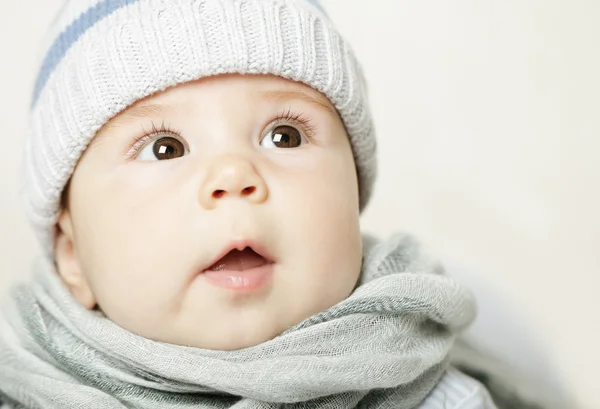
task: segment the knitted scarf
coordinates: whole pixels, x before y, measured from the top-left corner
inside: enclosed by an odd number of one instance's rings
[[[435,386],[446,368],[456,335],[473,320],[475,313],[474,299],[469,292],[451,279],[444,277],[440,266],[424,254],[418,242],[408,235],[398,234],[387,241],[378,243],[365,235],[362,273],[356,288],[349,297],[336,305],[301,322],[268,342],[236,351],[207,350],[153,341],[128,332],[97,312],[86,310],[75,301],[60,280],[52,264],[47,261],[37,262],[33,282],[14,287],[10,301],[11,308],[5,311],[0,334],[0,399],[15,408],[63,409],[67,407],[108,409],[135,408],[173,409],[192,408],[266,409],[271,408],[415,408]]]

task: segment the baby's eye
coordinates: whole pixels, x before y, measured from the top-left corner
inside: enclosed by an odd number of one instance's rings
[[[179,140],[173,137],[162,137],[149,143],[143,148],[140,151],[136,159],[142,161],[158,161],[178,158],[183,156],[188,152],[184,144]]]
[[[277,126],[272,130],[261,140],[260,145],[265,148],[295,148],[299,146],[303,143],[303,138],[301,132],[294,127],[285,125],[287,126]]]

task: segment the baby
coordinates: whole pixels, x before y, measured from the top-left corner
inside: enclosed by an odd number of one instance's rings
[[[475,318],[471,294],[448,278],[410,236],[401,234],[381,243],[360,234],[359,216],[369,200],[375,177],[375,138],[362,72],[351,50],[316,0],[80,0],[67,3],[54,23],[33,97],[31,131],[26,147],[25,176],[27,211],[47,254],[37,262],[33,282],[15,289],[0,337],[0,398],[7,408],[432,408],[495,408],[481,384],[448,366],[454,337]]]

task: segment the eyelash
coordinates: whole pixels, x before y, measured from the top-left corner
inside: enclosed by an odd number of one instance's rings
[[[296,113],[288,109],[279,113],[274,120],[273,119],[267,127],[270,133],[274,128],[283,124],[292,124],[298,126],[308,139],[312,139],[316,131],[316,127],[312,122],[310,118],[300,113]],[[137,155],[148,142],[153,139],[157,139],[161,136],[171,136],[171,134],[181,135],[181,131],[172,128],[163,121],[159,128],[151,121],[152,130],[146,131],[142,125],[142,133],[133,139],[132,146],[127,155],[132,156]],[[261,138],[266,136],[266,132]],[[182,139],[182,143],[186,143]]]
[[[131,149],[127,152],[126,156],[132,157],[138,154],[146,145],[150,140],[154,139],[158,139],[162,136],[171,136],[171,134],[175,134],[180,135],[181,131],[170,127],[163,122],[158,129],[153,121],[151,123],[152,129],[147,132],[142,124],[142,133],[138,136],[133,139],[132,145]],[[185,144],[184,140],[181,142]]]
[[[281,111],[273,121],[269,125],[267,128],[270,132],[276,127],[283,124],[292,124],[299,127],[303,132],[308,139],[312,139],[316,132],[316,126],[312,122],[310,118],[306,116],[301,113],[295,113],[290,109],[286,109],[288,110]]]

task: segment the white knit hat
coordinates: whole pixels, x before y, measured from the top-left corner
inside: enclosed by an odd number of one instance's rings
[[[361,211],[368,202],[376,174],[375,139],[372,121],[368,106],[364,78],[352,50],[336,30],[317,0],[70,0],[63,7],[46,37],[43,62],[35,86],[31,110],[30,133],[26,146],[23,169],[23,182],[27,213],[44,248],[51,254],[56,223],[60,209],[60,198],[78,160],[98,130],[115,115],[138,100],[180,83],[224,73],[272,74],[307,84],[327,96],[338,110],[349,134],[359,180]]]

